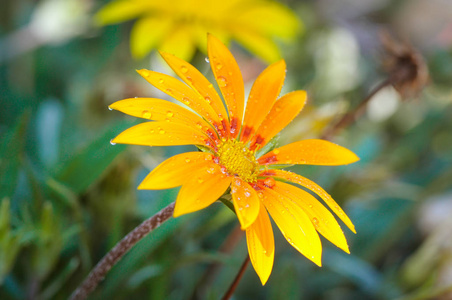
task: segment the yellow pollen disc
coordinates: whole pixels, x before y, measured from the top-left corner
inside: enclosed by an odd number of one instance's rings
[[[217,154],[219,158],[219,163],[226,168],[229,174],[238,176],[243,180],[247,182],[253,182],[257,181],[258,168],[258,164],[255,158],[254,153],[247,148],[243,142],[239,142],[235,140],[224,140],[220,145]]]

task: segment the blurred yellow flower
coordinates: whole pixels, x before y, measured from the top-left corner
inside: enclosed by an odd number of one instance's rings
[[[171,53],[185,60],[191,60],[197,47],[205,53],[206,35],[208,31],[219,38],[224,42],[234,39],[250,51],[254,53],[267,62],[273,62],[280,59],[280,52],[274,39],[279,38],[284,41],[292,40],[301,27],[301,23],[290,9],[276,2],[267,0],[233,0],[221,1],[199,0],[174,0],[170,2],[153,0],[116,0],[104,6],[96,15],[95,20],[100,25],[104,25],[116,23],[138,18],[132,29],[130,41],[132,55],[136,58],[142,58],[155,48]]]
[[[135,126],[123,132],[111,142],[116,143],[156,146],[183,145],[192,144],[200,146],[206,151],[183,153],[169,158],[153,170],[140,185],[138,189],[164,189],[182,186],[177,197],[174,213],[175,217],[202,209],[215,202],[230,188],[234,208],[242,228],[246,232],[249,255],[252,263],[263,284],[267,281],[272,269],[274,257],[274,239],[268,211],[290,244],[320,267],[322,248],[318,233],[349,254],[348,246],[344,234],[332,214],[309,193],[285,181],[297,184],[317,194],[344,223],[355,233],[354,227],[350,220],[328,193],[315,183],[295,173],[271,168],[277,164],[339,165],[352,163],[360,159],[352,152],[328,141],[315,139],[298,141],[273,150],[261,156],[259,151],[301,111],[306,101],[306,91],[295,91],[278,98],[285,77],[286,67],[283,59],[267,67],[256,79],[245,106],[244,85],[239,67],[226,46],[213,36],[208,35],[208,55],[213,73],[226,105],[226,109],[212,84],[192,65],[168,53],[160,52],[167,63],[186,84],[170,76],[148,70],[137,71],[152,85],[191,108],[195,113],[171,102],[152,98],[125,99],[114,103],[109,107],[130,115],[152,120]]]

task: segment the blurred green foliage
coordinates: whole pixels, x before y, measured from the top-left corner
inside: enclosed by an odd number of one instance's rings
[[[104,254],[134,227],[176,198],[177,189],[162,191],[137,191],[136,187],[148,172],[165,158],[189,149],[185,147],[150,148],[110,145],[109,140],[138,121],[107,109],[111,102],[129,97],[162,97],[135,73],[135,69],[148,68],[168,73],[160,59],[153,55],[150,60],[132,61],[128,47],[129,23],[102,28],[91,28],[90,17],[105,1],[75,1],[80,5],[70,24],[36,28],[37,12],[56,1],[6,1],[0,17],[0,237],[0,299],[66,299]],[[296,166],[291,169],[318,182],[343,206],[356,226],[357,234],[344,230],[352,250],[349,256],[324,240],[323,268],[316,267],[292,248],[276,230],[276,254],[274,271],[264,288],[252,268],[248,268],[233,299],[449,299],[452,279],[446,271],[451,268],[452,234],[444,229],[452,211],[443,208],[444,219],[429,208],[431,203],[451,203],[452,187],[452,39],[446,35],[451,25],[447,8],[437,21],[448,20],[449,27],[437,27],[432,40],[427,31],[409,36],[421,50],[430,68],[431,84],[415,99],[402,100],[394,92],[388,94],[352,126],[339,134],[334,141],[356,152],[362,159],[357,164],[341,167]],[[305,20],[306,33],[283,51],[288,66],[285,90],[308,89],[309,106],[280,136],[281,143],[320,135],[326,124],[365,97],[369,90],[386,76],[380,67],[381,49],[376,34],[382,23],[404,32],[401,24],[413,22],[422,5],[447,5],[422,1],[356,1],[355,5],[326,1],[283,1]],[[246,244],[243,237],[229,253],[221,253],[219,249],[238,223],[234,215],[220,202],[202,211],[170,220],[140,242],[114,267],[93,295],[92,299],[195,299],[194,294],[206,299],[217,299],[226,291],[246,254]],[[249,85],[264,65],[236,45],[232,45]],[[221,266],[201,295],[195,292],[209,266],[215,262]],[[200,53],[192,62],[202,70],[208,69]],[[56,5],[52,14],[71,14]],[[428,227],[421,221],[427,218],[437,225]],[[430,18],[425,26],[435,27]]]

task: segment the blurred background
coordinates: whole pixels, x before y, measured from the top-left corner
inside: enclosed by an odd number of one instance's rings
[[[276,229],[276,256],[272,275],[264,288],[251,266],[245,273],[232,299],[452,299],[452,2],[448,0],[345,0],[290,1],[280,1],[299,19],[303,29],[289,41],[275,40],[288,67],[284,92],[300,89],[308,90],[309,100],[305,109],[280,135],[280,144],[321,136],[325,129],[366,97],[373,88],[394,74],[394,62],[401,47],[410,53],[415,48],[422,55],[431,78],[414,78],[380,90],[372,99],[356,122],[333,137],[333,141],[356,152],[362,158],[358,163],[342,167],[296,166],[292,170],[317,182],[343,207],[356,226],[357,234],[353,235],[342,223],[352,254],[347,255],[324,239],[323,268],[318,268],[292,248]],[[165,97],[136,74],[135,69],[145,68],[172,74],[154,50],[140,59],[132,59],[129,41],[134,20],[102,27],[94,25],[93,16],[109,1],[97,0],[1,0],[0,17],[0,299],[66,299],[99,260],[124,236],[141,222],[175,200],[178,190],[140,191],[135,189],[147,173],[166,158],[195,147],[153,147],[111,145],[110,140],[123,130],[141,121],[107,109],[109,103],[129,97]],[[170,220],[135,246],[111,271],[91,299],[219,299],[229,287],[247,253],[244,235],[236,232],[237,219],[223,204],[217,203],[204,210]],[[247,89],[267,64],[232,39],[230,46],[244,75]],[[213,78],[204,54],[197,49],[191,62],[207,76]],[[394,40],[381,42],[381,30],[390,31]],[[219,264],[215,272],[208,271],[211,264]]]

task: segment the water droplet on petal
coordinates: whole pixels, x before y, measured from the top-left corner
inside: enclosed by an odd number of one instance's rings
[[[245,208],[249,208],[250,206],[251,205],[247,204],[246,203]]]
[[[312,222],[315,223],[313,224],[317,226],[319,224],[319,220],[318,219],[314,217],[312,220]]]
[[[268,252],[265,250],[263,250],[263,253],[266,254]]]
[[[112,109],[109,105],[108,108],[108,110],[112,111],[113,109],[113,107]]]
[[[151,73],[147,70],[141,70],[140,74],[145,77],[148,77],[150,74]]]
[[[150,119],[152,117],[152,113],[150,111],[146,110],[145,109],[142,113],[142,117],[146,119]]]
[[[187,97],[183,97],[182,100],[184,104],[188,105],[190,103],[190,99]]]
[[[208,88],[213,88],[213,86],[214,85],[210,84],[209,83]]]
[[[189,163],[191,160],[188,158],[186,158],[185,161],[187,163]]]
[[[218,70],[222,69],[223,65],[220,63],[219,62],[216,66],[217,71]]]
[[[221,87],[226,87],[227,85],[227,79],[225,77],[221,76],[220,75],[217,79],[218,85]]]
[[[208,57],[205,57],[205,59],[206,63],[210,63],[210,61]]]
[[[164,79],[162,78],[160,78],[159,81],[160,84],[163,84],[164,83]]]
[[[264,181],[264,185],[269,188],[273,188],[275,184],[275,179],[272,177],[267,177]]]
[[[181,66],[181,72],[183,73],[187,73],[188,69],[186,66]]]
[[[110,140],[110,144],[112,145],[116,145],[115,141],[114,143],[113,140]]]
[[[174,113],[170,111],[167,112],[167,117],[171,118],[172,116],[173,118]]]
[[[250,192],[247,191],[243,194],[247,197],[250,197],[251,196]]]
[[[210,104],[211,102],[211,98],[207,96],[206,95],[205,100],[208,101],[206,102]]]
[[[165,131],[161,129],[160,131],[159,129],[159,134],[165,134]]]
[[[274,151],[273,149],[273,153],[277,155],[278,153],[279,155],[280,151],[279,149],[275,149]]]
[[[197,182],[198,180],[198,183],[201,183],[205,181],[201,178],[198,178]]]
[[[242,211],[243,209],[243,207],[239,207],[239,210]]]

